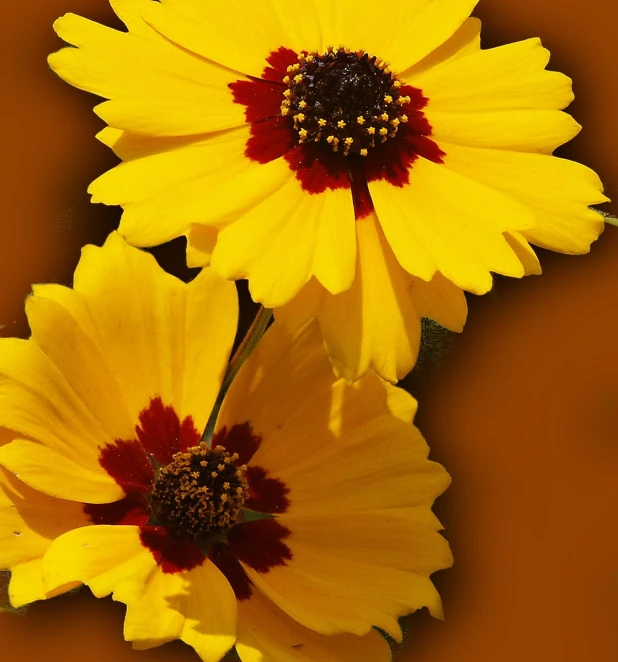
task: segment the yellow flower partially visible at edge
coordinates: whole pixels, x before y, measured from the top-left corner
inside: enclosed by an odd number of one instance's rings
[[[577,134],[580,125],[561,111],[572,101],[571,80],[559,73],[545,70],[549,57],[537,38],[486,50],[480,48],[480,21],[468,17],[478,0],[385,0],[378,5],[357,0],[306,0],[300,4],[283,0],[211,2],[207,0],[110,0],[129,32],[118,32],[69,13],[54,24],[59,35],[73,46],[50,56],[50,66],[68,82],[108,99],[95,110],[110,126],[98,135],[125,162],[91,184],[92,200],[125,208],[119,230],[133,245],[150,246],[187,234],[191,266],[209,265],[227,279],[247,278],[253,298],[272,308],[291,329],[315,316],[337,373],[353,380],[370,368],[394,382],[413,368],[420,340],[420,317],[430,317],[452,330],[461,330],[467,313],[463,290],[482,295],[492,287],[492,272],[517,277],[541,271],[531,244],[567,253],[585,253],[602,230],[604,220],[588,206],[606,201],[599,178],[584,166],[551,156],[554,149]]]
[[[0,569],[11,570],[10,599],[15,607],[57,595],[84,582],[98,598],[110,595],[127,605],[124,633],[137,649],[149,648],[179,638],[194,648],[204,661],[215,662],[234,646],[244,662],[386,662],[391,649],[373,625],[399,639],[398,617],[425,606],[439,618],[442,606],[429,574],[451,564],[451,554],[430,506],[450,481],[443,467],[427,459],[428,448],[412,421],[417,403],[406,393],[371,374],[351,385],[334,376],[315,323],[292,339],[276,322],[238,374],[224,400],[210,446],[200,445],[200,435],[219,390],[236,329],[237,304],[234,286],[206,268],[188,285],[163,272],[150,255],[129,246],[114,232],[102,248],[85,247],[72,288],[40,284],[26,303],[32,338],[0,340],[0,425],[12,431],[12,440],[0,448]]]

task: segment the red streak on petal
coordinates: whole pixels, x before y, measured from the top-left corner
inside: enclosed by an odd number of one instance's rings
[[[128,493],[139,493],[148,492],[154,484],[155,474],[142,446],[135,440],[130,441],[118,440],[112,444],[108,444],[100,450],[99,462],[108,474]]]
[[[246,106],[245,113],[247,122],[254,122],[274,116],[279,115],[282,97],[282,87],[278,84],[262,81],[256,86],[256,81],[240,80],[229,84],[235,102]]]
[[[266,470],[259,466],[249,466],[247,469],[247,478],[249,485],[249,497],[244,505],[247,508],[259,512],[277,514],[286,512],[289,506],[289,500],[286,495],[291,491],[280,479],[269,477]]]
[[[219,445],[223,446],[230,454],[237,453],[239,457],[237,464],[247,464],[258,448],[262,440],[259,435],[255,435],[249,422],[243,422],[245,423],[233,425],[229,430],[225,426],[219,430],[213,435],[212,444],[213,448]]]
[[[89,517],[93,524],[102,525],[134,525],[141,526],[147,524],[149,517],[149,504],[141,494],[133,493],[118,501],[106,504],[84,504],[84,513]]]
[[[280,47],[278,50],[270,53],[266,60],[270,66],[264,69],[262,75],[262,79],[279,83],[283,86],[283,79],[287,73],[287,67],[297,62],[298,58],[298,54],[290,48]]]
[[[175,453],[185,451],[190,447],[195,446],[199,443],[201,436],[191,417],[187,417],[181,422],[174,408],[170,406],[164,406],[160,397],[151,399],[150,406],[141,412],[139,418],[140,424],[136,428],[137,437],[148,454],[152,455],[160,465],[165,465],[171,462]]]
[[[233,554],[237,559],[260,573],[266,573],[274,567],[286,565],[286,561],[292,559],[292,553],[286,544],[282,541],[290,535],[290,530],[278,523],[276,519],[264,519],[255,521],[242,523],[235,526],[228,532],[228,543]]]
[[[189,570],[201,565],[207,557],[204,553],[191,539],[175,537],[164,526],[141,526],[140,538],[142,545],[150,551],[164,574],[171,574]]]
[[[216,543],[211,546],[209,553],[209,558],[224,575],[230,584],[238,600],[245,600],[250,598],[252,593],[252,584],[241,565],[231,552],[229,546],[221,543]]]
[[[278,116],[258,122],[253,123],[251,127],[251,135],[246,145],[245,156],[254,161],[264,164],[283,156],[297,144],[297,140],[291,127],[289,118]]]

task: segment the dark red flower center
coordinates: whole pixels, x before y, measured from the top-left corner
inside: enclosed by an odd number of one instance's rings
[[[248,422],[221,429],[216,433],[210,446],[203,443],[191,417],[180,419],[173,407],[164,405],[160,398],[154,398],[140,415],[134,439],[118,440],[102,448],[99,460],[101,465],[125,491],[126,496],[119,501],[108,504],[84,504],[84,510],[94,524],[139,526],[141,543],[149,550],[164,573],[175,573],[189,570],[202,564],[208,556],[228,578],[239,600],[251,595],[251,584],[239,561],[262,573],[291,559],[291,553],[284,541],[290,534],[289,530],[277,522],[273,515],[286,512],[289,506],[287,486],[258,465],[247,466],[262,441]]]
[[[234,81],[230,86],[235,102],[244,105],[246,118],[251,124],[251,133],[244,154],[253,161],[264,163],[283,157],[306,192],[316,195],[330,189],[346,188],[351,190],[357,219],[369,215],[373,209],[368,183],[383,179],[398,187],[408,185],[410,169],[419,157],[441,164],[445,154],[431,138],[432,128],[423,112],[428,100],[419,89],[403,83],[377,58],[361,51],[352,52],[347,49],[331,49],[322,54],[303,52],[299,54],[286,47],[269,54],[261,79]]]
[[[287,66],[287,75],[282,79],[287,85],[281,107],[281,115],[291,115],[300,142],[324,142],[335,152],[341,151],[345,155],[352,153],[366,156],[373,147],[396,135],[399,125],[408,121],[403,106],[412,100],[408,97],[400,94],[401,82],[394,77],[385,63],[363,52],[351,52],[347,49],[330,49],[324,54],[300,54],[297,63]]]

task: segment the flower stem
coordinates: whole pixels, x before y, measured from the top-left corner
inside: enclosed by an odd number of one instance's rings
[[[249,329],[229,362],[221,387],[204,432],[202,436],[202,441],[209,443],[212,438],[217,417],[225,396],[235,377],[244,363],[258,344],[263,336],[272,317],[273,311],[261,305]]]

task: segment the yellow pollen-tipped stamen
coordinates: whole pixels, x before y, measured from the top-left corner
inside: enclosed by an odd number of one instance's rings
[[[341,129],[345,128],[346,124],[346,122],[342,120],[339,120],[337,123],[337,127]]]
[[[402,123],[406,123],[408,120],[408,116],[404,114],[399,117],[401,118],[399,118]]]
[[[313,62],[314,58],[314,56],[309,54],[309,55],[306,56],[305,59],[306,62],[309,63]]]
[[[402,84],[401,81],[397,80],[396,79],[393,83],[393,87],[397,88],[397,89],[401,87]]]
[[[294,76],[294,80],[296,83],[300,83],[303,79],[303,78],[302,74],[298,74]]]
[[[290,81],[290,77],[286,75],[283,79],[283,83],[288,84]]]
[[[368,152],[369,151],[365,148],[364,148],[360,150],[360,155],[363,156],[367,156]]]
[[[389,119],[389,115],[385,112],[380,115],[380,119],[381,119],[384,121],[388,121]]]
[[[298,114],[294,116],[294,120],[299,122],[303,122],[305,119],[305,115],[302,113],[298,113]]]
[[[358,116],[356,121],[357,121],[358,124],[362,126],[365,122],[365,120],[362,116]]]
[[[305,140],[308,134],[308,131],[304,128],[299,131],[299,134],[300,138],[303,142]]]
[[[325,119],[321,118],[319,119],[318,120],[318,125],[321,127],[323,127],[327,125],[327,121]]]
[[[389,95],[385,95],[384,98],[384,102],[388,104],[392,103],[393,99],[393,97]]]
[[[381,128],[379,132],[381,134],[379,135],[386,136],[388,133],[388,129],[384,128]]]
[[[334,143],[335,140],[335,136],[333,135],[329,135],[326,139],[327,142],[330,143]]]
[[[303,100],[299,102],[299,108],[304,109],[307,107],[307,103]]]
[[[371,126],[369,126],[366,130],[369,135],[374,135],[376,131],[375,127]]]
[[[351,137],[346,137],[344,141],[346,145],[352,145],[353,143],[353,138]]]
[[[395,118],[391,120],[390,124],[394,127],[398,127],[399,123],[400,125],[400,120],[396,118]]]
[[[290,98],[288,97],[292,96],[292,93],[290,89],[285,89],[283,93],[286,98]]]
[[[280,112],[282,116],[286,116],[289,114],[290,110],[288,107],[282,106],[280,110]]]

